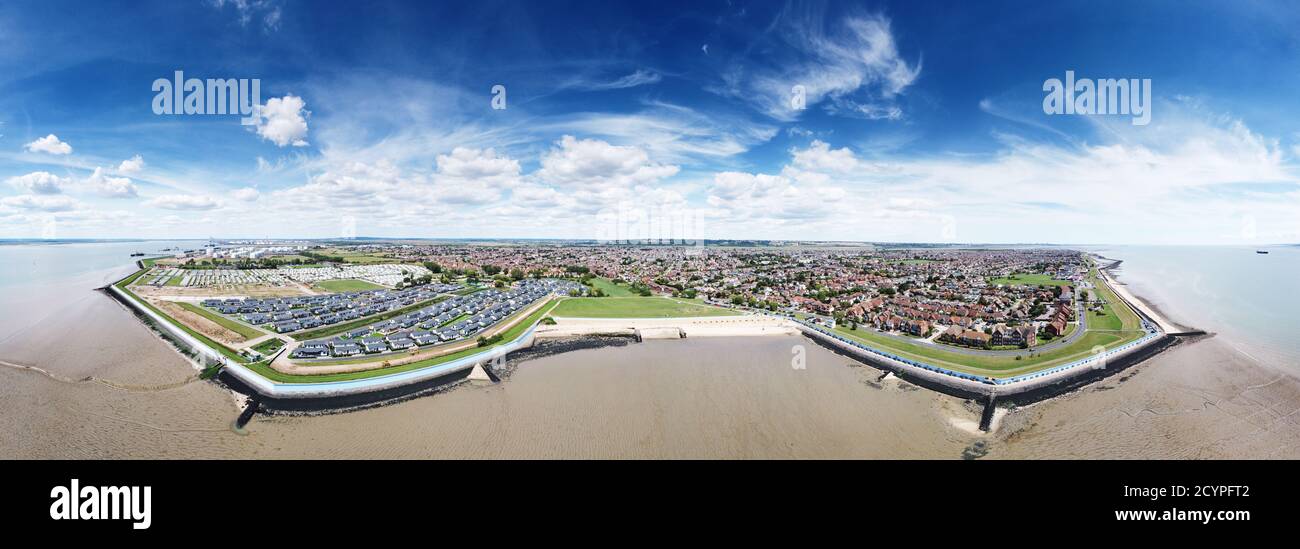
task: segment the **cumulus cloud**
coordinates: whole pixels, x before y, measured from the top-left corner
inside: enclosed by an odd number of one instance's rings
[[[260,197],[260,193],[256,188],[246,187],[234,191],[231,193],[231,197],[242,202],[251,202],[255,201]]]
[[[114,177],[105,174],[102,168],[97,167],[91,175],[86,180],[87,186],[96,193],[109,198],[135,198],[138,193],[136,187],[128,177]]]
[[[6,179],[7,183],[18,190],[35,194],[58,194],[62,192],[67,180],[43,171],[38,171],[27,174]]]
[[[716,209],[716,213],[731,221],[776,221],[825,219],[837,212],[844,213],[841,202],[846,194],[844,190],[835,186],[818,184],[802,184],[785,174],[769,174],[738,172],[721,172],[716,174],[707,199],[708,204]]]
[[[631,146],[616,146],[602,140],[590,139],[579,139],[566,134],[558,143],[559,147],[553,149],[541,158],[541,168],[536,174],[543,182],[563,186],[629,187],[657,182],[678,173],[679,166],[660,164],[652,161],[644,150]]]
[[[309,145],[305,139],[308,131],[307,119],[311,112],[306,110],[306,102],[301,98],[290,94],[282,98],[270,98],[265,104],[255,107],[253,115],[256,133],[264,139],[282,147],[291,145],[297,147]]]
[[[156,197],[145,203],[149,206],[172,210],[183,210],[196,211],[211,210],[221,206],[220,201],[209,196],[203,195],[191,195],[171,194]]]
[[[125,174],[132,174],[140,172],[144,168],[145,163],[141,155],[136,154],[131,158],[122,162],[119,166],[117,172]]]
[[[436,161],[437,171],[433,178],[436,190],[436,198],[442,202],[461,204],[482,204],[500,200],[502,191],[515,187],[519,183],[520,173],[520,165],[517,160],[496,153],[494,149],[474,149],[463,147],[456,147],[449,155],[437,155]]]
[[[66,155],[72,153],[72,148],[68,143],[61,141],[55,134],[50,134],[25,145],[25,149],[31,152],[39,152],[56,155]]]

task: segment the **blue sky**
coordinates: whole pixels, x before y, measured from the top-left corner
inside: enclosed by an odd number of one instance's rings
[[[389,237],[742,238],[944,242],[1257,244],[1300,241],[1300,115],[1300,10],[1285,3],[1069,2],[1057,7],[1034,2],[685,2],[319,3],[267,0],[182,2],[7,3],[0,14],[0,238],[81,237]],[[1043,82],[1069,70],[1081,78],[1135,78],[1152,80],[1151,123],[1137,127],[1124,115],[1050,116],[1043,112]],[[152,83],[179,70],[194,78],[258,78],[262,104],[251,126],[230,115],[156,115]],[[791,109],[792,87],[805,89],[805,109]],[[505,86],[505,109],[492,109],[494,85]]]

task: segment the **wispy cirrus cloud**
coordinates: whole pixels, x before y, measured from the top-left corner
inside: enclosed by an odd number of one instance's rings
[[[745,62],[730,65],[722,74],[723,85],[713,88],[725,95],[748,102],[756,109],[777,120],[788,121],[796,119],[801,115],[790,103],[794,87],[799,86],[805,91],[807,109],[822,104],[828,110],[837,114],[872,119],[898,119],[904,115],[896,100],[921,74],[921,61],[909,62],[900,53],[888,19],[880,14],[831,17],[822,9],[809,8],[801,11],[783,11],[770,32],[761,33],[756,39],[760,44],[752,49],[763,53],[745,55]]]

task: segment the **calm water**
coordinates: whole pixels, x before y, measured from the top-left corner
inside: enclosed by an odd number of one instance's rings
[[[1212,332],[1241,351],[1263,362],[1300,375],[1300,337],[1296,337],[1300,322],[1296,315],[1300,308],[1300,247],[1269,247],[1267,255],[1254,253],[1257,248],[1233,247],[1113,247],[1099,250],[1104,256],[1124,260],[1118,276],[1139,296],[1152,302],[1175,322]]]
[[[1286,315],[1295,308],[1295,251],[1282,249],[1261,257],[1251,250],[1170,248],[1102,250],[1106,255],[1126,260],[1122,278],[1180,322],[1220,333],[1219,337],[1180,347],[1126,373],[1073,394],[1008,413],[994,435],[972,431],[978,407],[897,381],[876,382],[879,374],[800,337],[691,339],[565,353],[526,362],[502,385],[460,387],[442,394],[375,409],[321,417],[256,417],[244,436],[229,429],[238,411],[230,394],[211,383],[194,381],[195,369],[113,300],[92,290],[132,271],[131,251],[154,252],[174,244],[154,242],[0,247],[0,361],[45,369],[49,374],[0,366],[0,457],[67,457],[71,458],[196,457],[290,458],[295,457],[884,457],[955,458],[1132,457],[1299,457],[1300,382],[1258,364],[1295,369],[1296,352]],[[807,370],[794,371],[788,363],[793,345],[807,348]]]
[[[115,272],[131,272],[134,258],[128,257],[132,253],[161,254],[161,249],[179,246],[189,250],[200,245],[198,241],[151,241],[143,242],[75,243],[52,245],[28,244],[0,244],[0,265],[5,266],[0,271],[0,300],[10,294],[13,288],[60,285],[83,274],[101,272],[107,270]]]

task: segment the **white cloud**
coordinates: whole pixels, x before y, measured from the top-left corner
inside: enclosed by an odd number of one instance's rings
[[[72,148],[68,143],[61,141],[55,134],[50,134],[45,137],[36,140],[25,145],[25,149],[31,152],[41,152],[56,155],[66,155],[72,153]]]
[[[590,90],[607,90],[622,89],[657,83],[662,80],[662,75],[656,72],[644,69],[639,69],[629,74],[610,81],[590,81],[576,82],[572,84],[573,87]]]
[[[434,177],[435,190],[434,195],[437,200],[448,203],[461,204],[483,204],[500,200],[502,191],[515,187],[519,183],[520,165],[517,160],[498,154],[492,149],[476,149],[457,147],[448,155],[438,155],[436,159],[437,171]]]
[[[124,174],[132,174],[140,172],[144,168],[145,163],[141,155],[136,154],[131,158],[122,162],[119,166],[117,172]]]
[[[231,197],[238,201],[247,202],[251,202],[255,201],[259,198],[260,193],[256,188],[246,187],[234,191],[231,193]]]
[[[783,42],[778,44],[763,44],[763,59],[751,58],[744,64],[733,64],[729,72],[723,74],[724,86],[720,91],[754,104],[756,108],[779,120],[794,120],[800,113],[790,104],[794,86],[803,86],[807,108],[828,100],[828,109],[835,113],[874,119],[900,119],[903,113],[894,100],[920,76],[920,63],[911,64],[900,55],[888,20],[880,15],[831,18],[820,12],[800,15],[789,15],[772,35]],[[760,40],[770,39],[766,33]]]
[[[68,182],[64,179],[44,171],[38,171],[19,176],[11,177],[5,180],[7,183],[15,188],[25,192],[37,194],[58,194],[62,192],[64,185]]]
[[[255,130],[259,136],[282,147],[291,145],[297,147],[309,145],[305,139],[308,131],[307,119],[310,115],[303,98],[287,94],[284,98],[271,98],[264,104],[254,108]]]
[[[102,168],[97,167],[91,175],[87,178],[86,183],[89,188],[100,195],[110,198],[135,198],[138,193],[136,187],[129,178],[108,176]]]
[[[189,210],[193,211],[210,210],[220,207],[221,205],[220,201],[209,196],[203,195],[185,195],[174,194],[159,196],[146,202],[146,205],[159,208],[173,210]]]
[[[1238,119],[1162,106],[1162,119],[1136,132],[1120,121],[1103,133],[1110,141],[1083,145],[1033,142],[1003,134],[997,136],[1003,146],[992,154],[977,156],[898,157],[884,164],[864,159],[849,147],[835,148],[823,141],[813,141],[807,148],[791,150],[790,161],[776,173],[718,172],[708,189],[707,202],[734,235],[896,241],[952,241],[953,226],[962,228],[955,239],[962,242],[1159,243],[1242,243],[1241,218],[1255,219],[1261,241],[1287,241],[1300,232],[1294,205],[1300,202],[1300,171],[1292,162],[1285,145],[1251,131]],[[779,225],[797,219],[799,224]]]
[[[612,145],[604,141],[592,139],[580,139],[567,135],[559,140],[559,148],[553,149],[542,157],[540,170],[536,174],[543,182],[563,186],[629,187],[657,182],[678,173],[680,167],[673,165],[665,165],[653,162],[645,151],[637,147]]]
[[[839,187],[817,183],[802,184],[786,174],[757,174],[741,172],[721,172],[716,174],[708,195],[707,204],[716,209],[715,213],[732,223],[744,224],[748,222],[770,222],[783,223],[796,220],[803,222],[830,218],[835,213],[847,214],[843,200],[847,194]]]
[[[76,208],[78,204],[74,199],[63,195],[19,195],[0,199],[0,205],[25,210],[34,210],[46,212],[61,212],[70,211]]]
[[[263,31],[269,33],[279,29],[282,16],[281,9],[276,0],[211,0],[211,4],[216,8],[220,9],[227,5],[233,6],[241,26],[246,26],[255,18],[259,18]]]
[[[770,140],[778,132],[774,126],[754,122],[745,117],[714,113],[706,114],[683,106],[660,102],[651,102],[645,110],[632,113],[585,113],[557,118],[530,126],[533,130],[546,133],[575,134],[598,138],[622,145],[631,145],[643,149],[662,162],[686,162],[692,160],[726,158],[742,154],[756,145]]]
[[[438,155],[436,159],[437,168],[440,175],[455,178],[505,180],[517,178],[520,172],[520,165],[518,161],[503,155],[499,155],[491,148],[481,150],[462,147],[457,147],[448,155]]]

